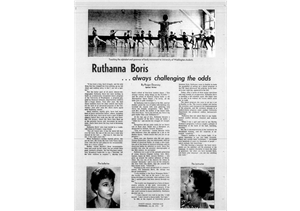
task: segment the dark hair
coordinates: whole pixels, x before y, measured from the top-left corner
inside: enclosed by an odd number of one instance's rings
[[[194,187],[199,195],[199,196],[203,198],[209,191],[210,193],[212,182],[212,178],[211,174],[207,171],[203,169],[192,169],[190,173],[190,177],[191,175],[194,179],[194,183],[195,187]]]
[[[165,14],[164,16],[163,14],[163,19],[164,21],[168,20],[168,16]]]
[[[111,169],[107,168],[99,168],[97,169],[96,169],[92,172],[90,181],[91,183],[91,188],[96,194],[96,190],[98,190],[99,184],[102,179],[109,179],[113,181],[113,184],[115,179],[115,174]]]

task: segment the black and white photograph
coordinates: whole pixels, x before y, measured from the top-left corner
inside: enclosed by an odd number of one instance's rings
[[[199,168],[191,167],[181,167],[181,199],[180,208],[194,208],[211,209],[215,209],[214,188],[214,179],[215,171],[214,167],[203,167]]]
[[[153,2],[145,1],[127,2],[96,0],[93,2],[77,2],[75,9],[75,60],[75,105],[76,169],[75,210],[115,208],[122,210],[181,210],[185,208],[213,209],[223,211],[227,209],[226,180],[226,55],[226,3],[219,0],[215,2],[202,2],[198,0],[171,2]]]
[[[87,167],[87,199],[86,208],[120,208],[120,167]]]
[[[183,10],[184,9],[174,10],[133,10],[88,10],[88,56],[91,57],[205,57],[215,57],[215,41],[216,37],[215,10],[211,9]]]

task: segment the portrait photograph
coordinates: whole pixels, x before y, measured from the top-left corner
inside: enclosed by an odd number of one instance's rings
[[[87,167],[87,199],[86,208],[120,208],[120,167],[108,167]]]
[[[214,167],[198,167],[200,168],[192,167],[181,167],[181,199],[180,208],[193,208],[210,209],[214,209],[215,205],[214,192],[214,179],[215,171]]]

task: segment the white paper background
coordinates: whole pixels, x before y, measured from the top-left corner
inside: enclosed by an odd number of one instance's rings
[[[134,62],[128,61],[110,61],[108,57],[88,57],[87,49],[88,9],[130,9],[134,8],[151,9],[167,9],[174,10],[182,7],[182,4],[169,4],[157,2],[155,5],[144,5],[140,3],[134,4],[109,3],[107,4],[86,4],[78,3],[76,10],[76,35],[78,40],[76,40],[76,57],[77,61],[76,82],[76,100],[77,104],[76,109],[77,118],[75,136],[78,143],[76,147],[76,161],[78,168],[76,168],[76,209],[81,210],[86,209],[85,165],[94,165],[101,160],[109,163],[113,166],[122,165],[121,174],[121,178],[124,177],[131,167],[131,161],[125,162],[124,158],[130,160],[130,140],[131,134],[126,135],[127,131],[131,131],[131,114],[124,115],[124,152],[122,157],[108,158],[104,156],[82,156],[83,147],[81,143],[84,136],[84,86],[88,83],[100,83],[104,82],[123,83],[122,79],[130,79],[136,75],[149,77],[153,78],[158,75],[179,76],[188,77],[186,76],[191,75],[198,78],[208,74],[213,80],[207,83],[213,83],[218,85],[218,131],[217,136],[219,140],[217,141],[218,155],[201,155],[181,157],[177,157],[177,134],[171,134],[170,141],[175,150],[172,150],[170,155],[171,165],[170,181],[175,181],[176,186],[171,184],[170,191],[170,200],[166,201],[161,201],[164,205],[163,209],[179,209],[180,199],[180,167],[185,166],[191,166],[191,162],[200,162],[209,167],[215,167],[216,171],[215,178],[215,210],[223,210],[226,206],[226,164],[225,147],[224,137],[226,139],[225,124],[221,119],[226,119],[225,114],[226,106],[224,97],[226,79],[225,58],[225,53],[226,11],[226,7],[221,3],[202,3],[197,2],[193,5],[189,4],[183,4],[185,10],[206,8],[215,9],[216,19],[216,29],[219,33],[216,42],[216,56],[212,58],[188,58],[194,61],[153,61],[138,61]],[[178,110],[178,92],[178,82],[161,82],[152,80],[151,83],[160,84],[162,85],[155,90],[151,90],[143,89],[140,84],[145,82],[132,81],[124,82],[124,109],[124,114],[130,107],[130,102],[131,92],[136,91],[167,91],[171,93],[171,118],[174,118],[170,122],[171,133],[178,130]],[[121,193],[121,209],[144,209],[138,206],[139,201],[132,200],[129,192],[131,189],[129,181],[124,180],[120,182],[124,193]],[[100,65],[107,63],[108,66],[126,66],[128,72],[123,74],[91,73],[91,65],[93,63]],[[131,73],[129,68],[131,63],[141,66],[146,65],[149,70],[147,73]],[[141,201],[151,203],[151,201]]]

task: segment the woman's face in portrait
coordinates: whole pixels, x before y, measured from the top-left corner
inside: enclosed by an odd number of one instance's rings
[[[114,181],[110,179],[106,178],[104,179],[102,179],[99,184],[98,189],[98,195],[105,199],[109,200],[111,199],[114,192]]]
[[[193,178],[191,174],[184,183],[185,187],[185,192],[187,193],[191,193],[195,191],[194,186],[195,188],[194,181],[194,176]]]

